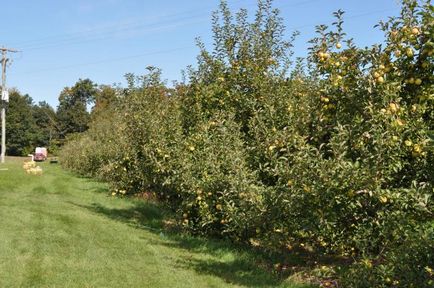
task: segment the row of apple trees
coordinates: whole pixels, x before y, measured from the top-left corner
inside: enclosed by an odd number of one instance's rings
[[[354,261],[342,277],[342,283],[350,287],[427,287],[433,284],[434,244],[434,159],[433,142],[434,118],[433,7],[429,1],[403,0],[400,16],[378,24],[385,36],[383,43],[365,48],[358,47],[343,31],[343,11],[335,12],[336,22],[330,27],[318,25],[316,37],[311,40],[308,58],[291,62],[292,38],[286,41],[282,20],[270,1],[260,1],[252,22],[244,9],[233,15],[223,1],[212,19],[214,44],[211,52],[199,41],[200,52],[196,67],[187,71],[188,81],[169,89],[160,78],[160,70],[151,67],[145,76],[128,75],[129,88],[116,90],[116,96],[92,124],[89,131],[74,138],[63,149],[63,165],[80,173],[99,177],[111,183],[114,192],[121,195],[151,191],[177,213],[179,221],[188,230],[196,233],[228,238],[272,250],[305,249],[331,255],[340,255]]]

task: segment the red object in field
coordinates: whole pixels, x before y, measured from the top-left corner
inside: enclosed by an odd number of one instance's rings
[[[47,150],[45,147],[38,147],[35,149],[34,160],[35,161],[44,161],[46,160],[48,155]]]

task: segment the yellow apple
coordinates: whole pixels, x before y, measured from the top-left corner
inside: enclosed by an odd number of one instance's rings
[[[384,83],[384,78],[381,76],[380,76],[376,79],[377,83],[381,84]]]
[[[399,108],[397,104],[392,102],[392,103],[389,104],[389,109],[390,111],[395,113],[396,112],[397,112]]]
[[[406,55],[409,57],[413,57],[414,53],[412,49],[413,48],[407,48],[406,51]]]

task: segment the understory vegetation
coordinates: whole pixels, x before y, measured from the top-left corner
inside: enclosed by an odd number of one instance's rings
[[[188,81],[169,87],[160,78],[160,70],[151,66],[144,76],[127,75],[128,88],[114,88],[102,106],[96,109],[87,131],[70,137],[61,154],[62,165],[75,172],[107,181],[118,196],[151,193],[177,213],[179,224],[192,233],[229,239],[268,251],[291,254],[295,249],[344,259],[347,265],[329,265],[324,268],[324,278],[337,279],[342,287],[432,287],[434,283],[434,158],[433,141],[434,119],[434,26],[433,7],[430,1],[403,0],[401,15],[378,25],[385,35],[383,43],[364,48],[359,47],[344,33],[343,11],[336,12],[333,26],[317,26],[317,36],[311,40],[308,58],[291,60],[292,39],[286,41],[281,17],[270,1],[259,1],[255,16],[251,22],[246,9],[232,15],[224,1],[212,18],[214,45],[211,52],[199,41],[200,52],[196,68],[189,68],[186,74]]]

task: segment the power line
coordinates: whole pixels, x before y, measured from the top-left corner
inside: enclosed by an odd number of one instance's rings
[[[25,46],[20,46],[26,48],[26,51],[28,51],[56,47],[65,45],[78,44],[105,40],[113,37],[122,32],[126,32],[137,31],[143,33],[157,32],[165,29],[170,28],[176,27],[176,28],[191,24],[196,24],[204,21],[209,18],[204,18],[199,21],[187,21],[196,18],[186,18],[178,19],[181,21],[175,22],[162,22],[151,24],[144,24],[122,28],[118,28],[114,30],[107,31],[99,34],[90,34],[84,33],[81,35],[75,36],[70,38],[66,38],[58,41],[54,41],[43,43],[38,43],[33,45]],[[144,28],[147,29],[140,30]]]
[[[168,15],[162,17],[168,19],[168,21],[162,21],[151,23],[145,23],[127,24],[120,27],[118,24],[109,26],[104,28],[99,28],[73,33],[55,35],[38,39],[35,39],[19,43],[14,43],[15,46],[19,46],[27,51],[38,50],[40,49],[57,47],[65,45],[78,44],[104,40],[121,32],[138,31],[143,28],[148,28],[144,32],[153,32],[163,28],[179,27],[188,24],[195,24],[199,22],[190,22],[187,20],[197,19],[208,20],[210,17],[205,17],[203,12],[199,11],[209,11],[209,10],[202,9],[200,10],[192,10]],[[276,7],[277,9],[285,7],[295,7],[319,1],[321,0],[307,0],[289,4],[281,5],[280,7]],[[231,1],[231,4],[242,2],[241,0],[236,1]],[[180,18],[173,18],[178,16],[185,16]],[[83,37],[89,38],[84,40]]]
[[[106,59],[78,64],[68,65],[57,67],[49,68],[41,70],[37,70],[24,72],[24,74],[31,74],[48,71],[69,69],[72,68],[87,66],[116,62],[148,56],[163,54],[169,54],[175,52],[193,48],[195,47],[193,44],[189,46],[184,46],[166,50],[149,52],[144,53],[140,54],[131,55],[123,57]],[[345,20],[350,20],[379,13],[396,10],[397,8],[392,9],[387,9],[379,10],[357,14],[349,17],[345,17]],[[310,24],[307,24],[295,27],[289,28],[288,30],[294,29],[295,30],[306,27],[315,26],[315,22]],[[310,0],[308,1],[298,2],[298,5],[314,2],[319,0]],[[213,43],[207,43],[207,45],[211,45]],[[297,5],[295,4],[290,6]]]
[[[120,61],[148,56],[152,55],[163,54],[168,54],[179,51],[195,47],[192,45],[167,50],[150,52],[117,58],[113,58],[83,63],[44,69],[42,70],[23,72],[26,74],[30,74],[37,73],[45,71],[60,70],[78,67],[94,65],[100,64]],[[374,14],[381,13],[389,11],[396,10],[397,8],[387,9],[379,10],[357,14],[349,17],[345,17],[345,20],[349,20]],[[320,0],[305,0],[307,1],[302,1],[288,5],[282,5],[275,8],[279,9],[285,7],[293,7],[307,4],[319,1]],[[315,22],[310,24],[307,24],[290,28],[287,30],[295,30],[306,27],[314,26]],[[170,27],[168,26],[158,26],[159,23],[154,23],[155,28],[148,29],[149,32],[156,31],[159,29]],[[82,43],[90,41],[101,40],[101,39],[89,39],[74,43]],[[126,27],[121,30],[114,32],[117,33],[123,31],[127,31],[131,29],[136,29],[131,27],[129,28]],[[45,46],[47,47],[40,46],[29,50],[41,49],[53,46]],[[174,15],[184,15],[188,12],[182,12],[184,13],[171,14]],[[141,27],[144,25],[137,25],[136,27]],[[182,18],[181,20],[190,19],[188,18]],[[173,25],[177,25],[175,22]],[[61,43],[56,45],[62,45]]]
[[[48,43],[52,43],[68,41],[79,39],[82,37],[90,37],[96,34],[111,34],[126,31],[135,30],[146,27],[153,26],[160,24],[173,24],[172,20],[185,20],[204,17],[204,13],[201,11],[209,11],[208,7],[207,9],[198,9],[186,11],[179,13],[175,13],[159,17],[159,19],[164,18],[168,19],[170,21],[159,21],[152,23],[134,23],[121,25],[117,24],[110,25],[106,27],[102,28],[98,28],[72,33],[54,35],[37,39],[30,40],[22,42],[14,43],[14,45],[26,48],[26,51],[33,48],[35,46],[40,46],[48,41]],[[242,2],[242,0],[230,1],[234,3]],[[184,16],[179,19],[175,18],[179,16]],[[317,0],[309,0],[312,1],[319,1]]]
[[[139,54],[122,57],[117,58],[113,58],[95,61],[78,64],[69,65],[50,68],[39,70],[29,71],[21,73],[23,74],[31,74],[49,71],[57,70],[61,70],[73,68],[78,67],[88,66],[106,63],[116,62],[148,56],[163,54],[169,54],[173,52],[189,49],[193,48],[193,46],[189,45],[191,46],[187,46],[175,48],[167,50],[163,50],[150,52]]]
[[[43,45],[35,46],[31,46],[28,48],[23,48],[27,51],[41,50],[42,49],[59,47],[67,45],[71,45],[88,43],[95,42],[103,41],[111,38],[115,35],[124,31],[120,30],[116,30],[118,31],[113,31],[107,34],[85,39],[77,39],[79,38],[73,39],[65,40],[58,43],[51,43]],[[165,26],[153,27],[155,28],[149,27],[146,29],[138,32],[145,33],[150,33],[155,32],[162,31],[166,29],[177,28],[187,25],[192,24],[198,24],[204,21],[186,21],[184,22],[169,24]],[[123,30],[126,31],[133,31],[133,29]]]

